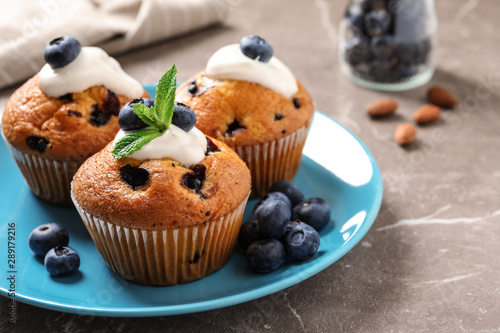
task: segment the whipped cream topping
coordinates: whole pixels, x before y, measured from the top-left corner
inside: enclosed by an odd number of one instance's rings
[[[247,57],[242,53],[238,44],[232,44],[221,48],[214,53],[208,61],[206,68],[207,76],[214,79],[230,79],[248,81],[260,84],[281,94],[289,98],[295,94],[298,90],[296,79],[289,69],[278,59],[274,56],[266,63]]]
[[[103,50],[97,47],[82,47],[81,51],[77,58],[67,65],[63,67],[54,69],[47,63],[41,70],[39,76],[39,80],[41,88],[48,96],[58,97],[69,93],[80,92],[95,85],[102,85],[116,93],[132,98],[138,98],[142,96],[143,90],[141,84],[123,71],[118,61],[111,57]]]
[[[143,146],[138,151],[128,156],[135,159],[140,160],[168,158],[175,160],[186,166],[198,163],[205,157],[205,153],[207,149],[207,141],[205,135],[194,126],[188,133],[175,125],[171,124],[167,130],[160,136],[154,139]],[[131,132],[120,130],[117,134],[114,140],[113,147],[122,138]]]

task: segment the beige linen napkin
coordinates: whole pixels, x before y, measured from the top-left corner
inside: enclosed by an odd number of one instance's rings
[[[111,54],[153,43],[162,39],[178,35],[216,23],[223,19],[231,0],[20,0],[0,0],[1,16],[0,22],[0,89],[28,78],[38,72],[44,63],[43,52],[46,44],[52,39],[62,35],[72,36],[79,40],[82,45],[93,45],[101,47]]]

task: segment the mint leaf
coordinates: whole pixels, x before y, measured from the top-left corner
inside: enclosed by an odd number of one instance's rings
[[[112,154],[116,159],[120,159],[127,156],[132,154],[137,151],[147,143],[151,141],[163,133],[157,129],[143,129],[129,133],[124,137],[119,140],[115,145]]]
[[[176,88],[176,81],[177,71],[175,63],[171,69],[166,72],[160,79],[156,89],[156,97],[154,109],[155,109],[156,116],[162,126],[157,128],[163,131],[167,129],[170,126],[174,110],[174,104]]]
[[[154,108],[150,108],[143,104],[133,104],[131,105],[133,109],[135,114],[145,123],[150,126],[155,128],[159,128],[159,122],[156,115]]]

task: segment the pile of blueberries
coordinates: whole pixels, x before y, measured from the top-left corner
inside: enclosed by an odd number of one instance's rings
[[[345,15],[346,29],[346,35],[352,35],[352,38],[346,39],[343,50],[344,60],[349,66],[352,74],[366,80],[384,83],[395,83],[400,82],[417,74],[420,66],[427,63],[431,49],[431,41],[429,37],[416,38],[412,40],[398,38],[395,25],[398,15],[408,15],[407,11],[398,13],[399,0],[361,0],[348,7]],[[408,25],[396,29],[412,29]],[[418,20],[420,14],[415,14],[414,20]]]
[[[268,194],[263,197],[255,206],[252,218],[241,226],[238,238],[238,244],[244,252],[250,268],[259,273],[267,273],[276,270],[286,262],[298,262],[310,259],[316,254],[320,245],[320,237],[318,233],[329,223],[331,211],[329,204],[321,198],[311,198],[304,200],[304,194],[291,181],[281,180],[272,185]]]
[[[47,271],[53,276],[58,277],[69,276],[78,270],[80,265],[80,257],[74,250],[68,247],[69,241],[69,235],[66,229],[61,225],[57,223],[47,223],[39,226],[32,231],[28,240],[30,249],[38,256],[44,259],[44,265]]]

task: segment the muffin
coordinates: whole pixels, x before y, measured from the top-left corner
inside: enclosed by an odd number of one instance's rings
[[[292,180],[300,167],[302,152],[314,112],[314,106],[311,98],[301,83],[297,81],[288,68],[272,54],[272,47],[258,36],[247,36],[242,39],[240,43],[226,46],[216,51],[208,61],[206,69],[183,83],[177,91],[176,100],[191,106],[197,115],[197,127],[207,135],[223,142],[235,150],[246,163],[251,171],[252,181],[252,197],[263,196],[268,191],[271,184],[279,180]]]
[[[233,150],[218,140],[209,138],[193,126],[197,117],[186,105],[176,104],[171,125],[158,136],[127,156],[116,156],[117,148],[129,136],[140,132],[146,136],[155,131],[150,126],[139,128],[125,124],[137,122],[127,115],[123,116],[125,129],[120,131],[113,142],[82,164],[75,176],[72,185],[73,201],[100,254],[110,269],[130,281],[145,285],[173,285],[199,279],[221,268],[229,259],[235,244],[251,186],[250,173],[246,165]],[[120,118],[127,109],[126,105],[120,112]],[[154,107],[159,106],[158,95]]]
[[[116,61],[99,48],[93,47],[82,47],[74,38],[62,37],[49,42],[45,51],[45,58],[48,63],[35,75],[14,92],[7,102],[2,119],[2,134],[27,183],[34,194],[51,203],[71,205],[70,192],[70,183],[74,174],[83,161],[106,146],[120,129],[117,118],[120,108],[132,99],[147,95],[140,83],[127,75]]]

